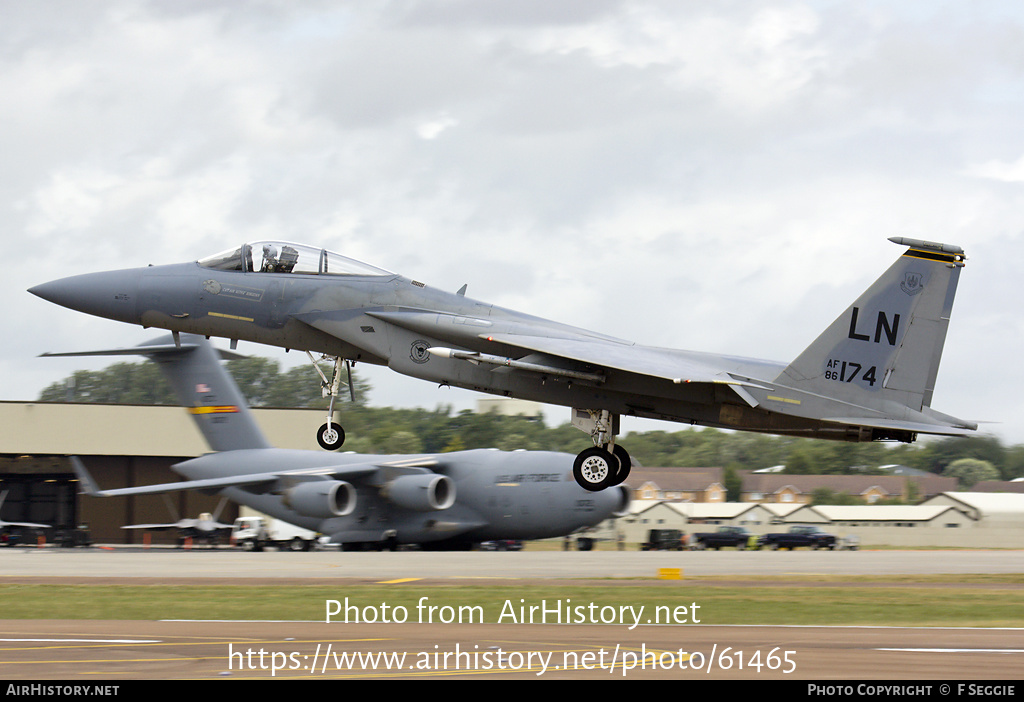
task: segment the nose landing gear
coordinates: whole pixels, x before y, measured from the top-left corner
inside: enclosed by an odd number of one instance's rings
[[[341,381],[341,367],[343,363],[347,373],[347,382],[350,393],[350,399],[355,402],[351,371],[351,362],[339,357],[333,357],[334,365],[331,380],[329,381],[310,352],[306,351],[308,357],[321,378],[322,392],[323,396],[330,398],[326,423],[320,427],[317,433],[318,444],[325,450],[331,451],[340,449],[345,440],[345,432],[341,425],[334,421],[334,408]]]

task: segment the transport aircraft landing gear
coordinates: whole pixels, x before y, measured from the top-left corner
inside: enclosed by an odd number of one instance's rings
[[[628,477],[631,467],[631,458],[624,448],[616,444],[614,438],[617,433],[618,417],[605,410],[582,410],[574,408],[572,422],[574,426],[590,434],[596,445],[579,453],[574,461],[573,474],[574,478],[579,485],[589,491],[598,491],[620,484]]]
[[[354,389],[352,385],[351,363],[339,357],[333,357],[334,367],[331,380],[329,381],[314,359],[311,353],[307,351],[307,355],[322,380],[322,396],[330,398],[326,423],[320,427],[317,433],[317,441],[322,448],[329,451],[340,449],[345,440],[345,433],[341,425],[334,421],[334,407],[341,380],[341,367],[344,362],[346,368],[351,400],[354,402]]]

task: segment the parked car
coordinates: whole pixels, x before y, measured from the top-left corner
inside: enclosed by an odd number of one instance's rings
[[[685,534],[680,530],[676,529],[650,529],[647,541],[641,544],[641,550],[645,551],[654,550],[684,550],[686,543],[684,538]]]
[[[522,551],[524,542],[516,540],[492,540],[479,543],[479,549],[483,551]]]
[[[756,547],[756,539],[752,542],[752,535],[746,528],[737,526],[720,526],[715,532],[707,533],[697,533],[693,535],[693,547],[700,549],[712,548],[718,550],[723,547],[733,547],[742,550],[752,546]]]
[[[794,525],[786,533],[773,533],[764,535],[760,540],[760,546],[774,550],[781,548],[793,549],[800,547],[807,547],[813,550],[821,548],[836,549],[837,538],[833,535],[822,531],[817,527],[808,525]]]

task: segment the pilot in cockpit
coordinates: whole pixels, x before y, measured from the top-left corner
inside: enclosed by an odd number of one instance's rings
[[[270,244],[265,244],[263,247],[263,260],[260,272],[276,272],[278,269],[278,253],[276,248]]]

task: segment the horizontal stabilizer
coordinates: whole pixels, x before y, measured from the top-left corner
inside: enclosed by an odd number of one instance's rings
[[[67,352],[48,352],[40,354],[40,357],[80,357],[157,355],[196,350],[199,344],[183,342],[180,346],[162,343],[148,343],[133,347],[89,351]],[[222,360],[238,360],[247,358],[246,356],[222,349],[214,349]]]
[[[966,426],[954,426],[874,418],[854,417],[829,417],[822,420],[825,421],[872,428],[905,431],[917,433],[947,436],[972,436],[976,434],[976,427]]]

